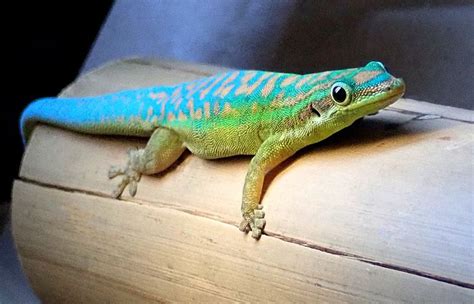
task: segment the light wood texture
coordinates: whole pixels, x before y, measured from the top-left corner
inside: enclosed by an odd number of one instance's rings
[[[440,107],[405,100],[324,142],[305,149],[269,175],[263,200],[267,217],[266,234],[259,243],[240,233],[236,227],[240,219],[240,198],[249,157],[238,157],[207,162],[189,154],[181,158],[173,168],[160,176],[142,178],[135,199],[125,195],[121,201],[108,198],[118,181],[110,181],[105,177],[109,166],[125,163],[127,148],[145,145],[146,140],[82,135],[45,126],[37,127],[26,151],[13,199],[13,230],[23,264],[35,290],[45,299],[99,300],[169,300],[173,301],[242,300],[282,300],[307,301],[316,299],[335,302],[402,301],[415,302],[446,299],[467,302],[474,297],[473,174],[474,129],[471,111],[446,108],[447,115],[439,115]],[[85,75],[61,93],[65,96],[98,94],[133,87],[175,83],[218,72],[219,68],[195,65],[130,60],[111,64]],[[69,295],[64,293],[64,288],[75,290]],[[252,289],[265,291],[258,294]]]
[[[241,236],[236,227],[211,219],[161,206],[151,206],[99,197],[87,194],[50,189],[17,181],[14,192],[17,199],[12,213],[17,220],[15,229],[23,231],[15,237],[21,245],[24,266],[32,281],[40,285],[39,295],[45,302],[66,300],[72,298],[86,302],[172,301],[195,302],[271,301],[290,302],[391,302],[395,301],[410,302],[431,301],[451,302],[468,302],[473,295],[471,290],[445,284],[344,258],[265,236],[259,243]]]

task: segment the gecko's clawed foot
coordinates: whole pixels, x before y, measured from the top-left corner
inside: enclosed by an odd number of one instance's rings
[[[137,185],[140,180],[141,176],[142,167],[141,162],[143,150],[133,149],[129,149],[128,154],[129,158],[126,166],[122,168],[113,166],[109,169],[108,174],[109,179],[112,179],[118,176],[122,176],[122,180],[112,194],[116,198],[120,197],[127,185],[129,186],[129,192],[132,197],[136,195],[137,189]]]
[[[240,231],[247,232],[252,231],[252,237],[258,240],[261,236],[266,223],[266,221],[264,218],[265,214],[263,210],[262,211],[263,207],[262,205],[258,205],[258,206],[251,214],[242,216],[244,217],[239,227]]]

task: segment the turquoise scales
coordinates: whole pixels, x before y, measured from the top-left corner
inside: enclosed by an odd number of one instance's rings
[[[79,98],[45,98],[37,101],[24,112],[21,125],[33,122],[35,118],[56,125],[60,122],[61,126],[79,131],[89,128],[91,133],[106,134],[113,134],[137,136],[150,136],[155,127],[180,125],[187,119],[189,124],[200,125],[195,122],[202,119],[219,122],[216,117],[227,117],[237,124],[243,123],[246,119],[253,120],[266,118],[271,122],[277,108],[286,108],[294,111],[293,106],[309,88],[317,90],[329,80],[336,80],[348,74],[353,69],[304,75],[253,71],[235,71],[172,86],[162,86],[130,90],[99,96]],[[261,114],[268,113],[257,118],[254,114]],[[65,100],[69,109],[65,108]]]
[[[263,210],[259,204],[264,176],[270,170],[303,147],[322,140],[367,114],[373,113],[393,102],[403,95],[405,87],[403,81],[390,75],[380,62],[371,62],[364,67],[302,75],[255,71],[235,71],[176,85],[136,89],[101,96],[81,98],[45,98],[32,103],[23,113],[21,121],[23,136],[27,140],[35,123],[42,122],[81,132],[96,134],[110,134],[151,137],[145,149],[130,151],[128,164],[123,168],[112,168],[108,177],[122,176],[122,180],[114,195],[119,196],[128,184],[131,195],[135,194],[141,174],[153,174],[168,168],[186,148],[198,156],[204,158],[218,158],[241,154],[255,155],[251,162],[243,192],[242,212],[244,219],[241,225],[242,230],[252,230],[252,236],[259,238],[265,223]]]

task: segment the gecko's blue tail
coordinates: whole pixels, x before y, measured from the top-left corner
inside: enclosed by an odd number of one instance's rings
[[[30,104],[23,112],[20,121],[20,128],[24,144],[28,141],[35,125],[39,123],[43,123],[68,129],[84,133],[110,135],[143,136],[150,136],[153,131],[158,125],[156,109],[156,102],[147,97],[149,95],[147,89],[142,89],[138,90],[132,90],[106,95],[94,97],[76,98],[45,98],[37,100]]]
[[[36,124],[43,121],[47,122],[46,121],[48,115],[45,115],[42,110],[43,106],[47,103],[52,102],[56,99],[54,98],[44,98],[35,101],[27,106],[27,107],[22,113],[20,120],[20,128],[22,140],[25,146],[30,137],[33,129]]]

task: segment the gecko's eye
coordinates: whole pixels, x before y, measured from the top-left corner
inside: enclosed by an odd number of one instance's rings
[[[351,100],[350,87],[346,84],[342,82],[337,82],[335,83],[334,83],[331,89],[331,96],[334,101],[335,102],[339,105],[345,105],[349,104]]]
[[[333,86],[332,95],[334,100],[339,103],[343,103],[346,99],[347,95],[346,91],[340,86],[335,86],[334,88]]]

